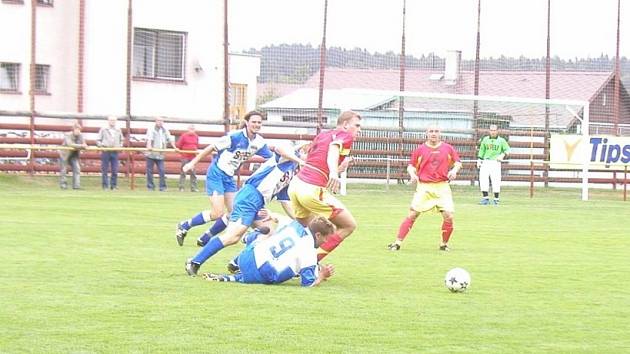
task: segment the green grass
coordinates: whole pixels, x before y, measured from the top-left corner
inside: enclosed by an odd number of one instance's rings
[[[83,178],[84,191],[58,190],[55,178],[0,175],[2,203],[0,210],[0,352],[357,352],[413,353],[418,352],[581,352],[602,353],[627,352],[630,347],[630,275],[630,202],[621,201],[621,192],[597,191],[590,202],[579,201],[579,190],[538,189],[531,200],[526,189],[508,188],[502,194],[503,204],[499,207],[478,207],[478,191],[470,187],[455,187],[456,216],[451,253],[438,252],[440,217],[434,213],[420,218],[399,253],[388,252],[385,246],[392,241],[413,194],[410,186],[393,186],[387,193],[381,185],[350,185],[349,196],[342,198],[359,222],[359,229],[326,260],[336,265],[337,275],[320,287],[303,290],[293,281],[277,286],[212,283],[184,275],[183,263],[198,250],[192,241],[203,229],[193,230],[184,248],[176,245],[173,234],[175,223],[208,206],[204,194],[178,193],[173,185],[168,193],[131,191],[125,186],[116,192],[101,192],[96,178]],[[467,293],[453,294],[444,289],[443,276],[452,267],[463,267],[472,274],[472,285]],[[240,246],[224,250],[201,269],[220,273]]]

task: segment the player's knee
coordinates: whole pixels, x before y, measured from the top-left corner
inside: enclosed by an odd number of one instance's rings
[[[235,244],[240,241],[241,235],[239,234],[233,234],[227,233],[223,235],[221,235],[221,240],[224,246],[229,246]]]
[[[337,233],[343,238],[347,237],[355,231],[357,227],[357,225],[356,221],[352,218],[350,220],[346,220],[343,224],[339,225],[337,229]]]
[[[209,214],[211,220],[215,220],[219,218],[223,215],[223,210],[221,209],[213,209],[209,212],[210,216]]]

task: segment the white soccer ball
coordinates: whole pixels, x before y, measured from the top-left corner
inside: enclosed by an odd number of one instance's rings
[[[471,278],[469,273],[465,269],[461,268],[453,268],[446,273],[445,280],[444,279],[446,288],[453,292],[464,292],[470,286],[471,282]]]

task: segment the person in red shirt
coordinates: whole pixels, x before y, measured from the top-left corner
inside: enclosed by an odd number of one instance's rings
[[[186,133],[182,134],[176,143],[176,147],[180,150],[195,151],[195,153],[185,152],[180,153],[181,168],[195,158],[199,143],[199,139],[193,124],[190,124]],[[190,170],[190,178],[191,192],[198,192],[197,177],[194,168]],[[179,191],[185,191],[186,172],[180,169],[179,187]]]
[[[389,250],[396,251],[400,250],[401,245],[419,215],[432,210],[440,211],[443,219],[442,228],[442,239],[439,249],[443,251],[449,251],[448,242],[453,231],[454,205],[449,182],[455,179],[462,166],[458,152],[448,143],[441,141],[440,128],[436,126],[429,126],[426,131],[427,141],[419,146],[412,154],[407,170],[410,176],[410,183],[417,182],[417,186],[408,216],[401,222],[396,241],[388,245]]]
[[[337,120],[337,125],[335,129],[322,132],[315,137],[307,154],[306,163],[292,180],[289,187],[289,195],[296,219],[305,227],[317,215],[326,217],[337,227],[337,231],[326,240],[318,249],[318,262],[333,250],[356,229],[357,224],[351,212],[333,195],[339,192],[340,186],[340,180],[339,173],[346,170],[351,160],[348,156],[354,139],[361,129],[361,116],[354,111],[346,111],[341,113]]]

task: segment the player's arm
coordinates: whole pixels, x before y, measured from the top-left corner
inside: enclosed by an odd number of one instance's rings
[[[320,284],[324,281],[333,276],[335,272],[334,267],[332,264],[326,264],[328,265],[323,265],[319,266],[319,270],[318,275],[316,279],[310,286],[316,286]]]
[[[482,163],[482,159],[485,154],[486,150],[486,147],[484,143],[485,137],[483,137],[480,141],[479,150],[477,156],[478,158],[476,164],[477,168],[480,168]]]
[[[195,165],[209,154],[216,150],[217,150],[216,146],[212,144],[210,144],[207,146],[200,152],[189,162],[185,164],[182,168],[183,173],[184,172],[188,172],[193,169]]]
[[[462,164],[460,161],[456,161],[453,163],[453,167],[448,171],[447,178],[448,176],[449,180],[455,180],[457,176],[457,174],[460,170],[462,166]]]
[[[329,178],[328,182],[327,187],[330,191],[334,193],[338,193],[341,185],[340,181],[339,172],[339,162],[340,146],[337,144],[331,144],[328,151],[327,160],[327,164],[329,171]]]
[[[349,156],[344,159],[344,160],[339,166],[339,172],[345,172],[348,168],[350,164],[354,160],[353,157]]]
[[[504,161],[506,156],[509,154],[510,147],[505,139],[502,139],[502,153],[498,156],[497,160],[500,161]]]
[[[417,172],[416,169],[413,165],[409,164],[407,167],[407,171],[410,177],[410,183],[417,182],[418,180]]]
[[[302,166],[306,163],[303,160],[296,156],[294,152],[290,149],[285,148],[281,145],[278,145],[274,147],[275,152],[276,152],[281,156],[286,159],[290,160]]]
[[[188,163],[182,167],[182,171],[185,172],[192,170],[196,164],[208,155],[214,151],[218,151],[229,148],[232,143],[232,139],[231,135],[225,135],[218,140],[214,143],[208,145],[200,152]]]

